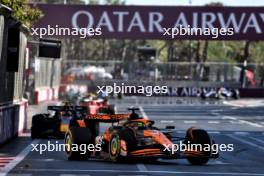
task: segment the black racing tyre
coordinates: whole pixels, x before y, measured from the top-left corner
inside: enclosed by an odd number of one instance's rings
[[[80,150],[80,145],[86,145],[86,149],[87,149],[87,145],[92,144],[93,144],[92,135],[89,129],[88,128],[72,127],[67,131],[67,132],[65,135],[65,140],[64,140],[66,148],[65,146],[65,148],[68,160],[84,160],[89,158],[91,154],[91,151],[86,150],[86,154],[85,152]],[[76,150],[76,146],[77,148],[79,150]]]
[[[207,98],[205,94],[205,92],[202,92],[200,96],[201,96],[202,99],[206,99]]]
[[[125,129],[118,130],[120,131],[118,132],[121,139],[125,141],[127,146],[127,151],[130,152],[134,150],[136,146],[136,139],[134,133],[131,129],[127,128],[123,128]]]
[[[122,99],[123,95],[122,97],[122,93],[119,93],[118,95],[118,99]]]
[[[120,155],[121,149],[120,140],[121,140],[119,135],[117,134],[119,133],[114,133],[116,134],[112,134],[109,144],[109,156],[111,161],[116,162],[120,162],[122,160],[122,156]]]
[[[211,147],[211,140],[208,134],[205,130],[200,129],[196,129],[190,128],[189,130],[188,128],[186,135],[186,139],[185,143],[190,142],[190,144],[202,144],[203,149],[206,144],[206,146],[210,145]],[[209,160],[211,153],[211,151],[203,151],[204,156],[200,157],[196,156],[192,157],[187,157],[187,160],[193,165],[202,165],[206,164]]]
[[[41,138],[43,137],[42,132],[43,126],[43,122],[46,116],[46,114],[36,114],[38,115],[34,115],[32,118],[31,134],[31,138],[34,139]]]
[[[116,113],[116,109],[115,105],[109,105],[109,114],[115,114]]]
[[[34,139],[42,138],[43,137],[41,131],[39,130],[40,129],[34,126],[32,126],[31,129],[31,138]]]
[[[240,97],[240,95],[239,90],[236,89],[232,91],[232,98],[237,99],[241,98]]]
[[[109,144],[109,156],[111,161],[116,162],[126,161],[126,158],[120,154],[121,150],[121,140],[124,140],[126,144],[127,152],[127,153],[131,152],[135,148],[136,142],[136,140],[133,131],[129,129],[120,129],[122,130],[115,131],[111,136],[111,138]]]

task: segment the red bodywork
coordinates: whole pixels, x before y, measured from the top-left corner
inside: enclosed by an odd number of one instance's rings
[[[108,110],[110,107],[107,101],[100,99],[96,99],[98,100],[90,100],[85,102],[81,102],[80,105],[81,106],[86,106],[88,110],[88,114],[98,114],[101,112],[99,111]]]

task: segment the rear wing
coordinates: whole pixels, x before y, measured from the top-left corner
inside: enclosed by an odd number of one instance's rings
[[[130,115],[131,114],[112,114],[114,115],[108,114],[88,114],[87,116],[86,114],[86,119],[89,120],[99,122],[103,122],[107,123],[107,122],[109,123],[118,122],[122,120],[128,119]]]
[[[48,106],[47,109],[53,111],[78,111],[80,112],[84,111],[82,112],[87,112],[87,107],[83,106]]]

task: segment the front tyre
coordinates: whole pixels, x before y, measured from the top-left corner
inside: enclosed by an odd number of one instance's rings
[[[208,134],[205,130],[200,129],[196,129],[190,128],[189,130],[188,128],[186,135],[186,139],[185,143],[187,143],[189,141],[190,144],[201,144],[202,148],[202,150],[207,146],[208,148],[208,144],[211,148],[211,140]],[[198,152],[203,155],[199,156],[193,155],[194,156],[187,155],[186,157],[190,164],[195,165],[202,165],[206,164],[209,160],[211,154],[211,150],[209,151],[198,151]]]
[[[121,149],[121,142],[120,138],[118,134],[113,134],[110,140],[109,145],[109,156],[111,161],[116,162],[120,162],[122,160],[122,156],[120,155]]]
[[[82,160],[87,159],[90,157],[91,153],[91,151],[88,151],[87,148],[87,144],[88,146],[91,142],[92,144],[92,136],[90,131],[88,128],[72,127],[71,127],[65,135],[65,148],[68,160]],[[81,150],[80,145],[86,145],[85,149],[87,150],[85,151]]]

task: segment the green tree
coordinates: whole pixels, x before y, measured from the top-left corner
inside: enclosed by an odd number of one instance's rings
[[[104,0],[104,4],[109,5],[124,5],[125,3],[125,1],[123,0]]]
[[[42,14],[42,12],[37,8],[28,4],[29,1],[27,0],[0,0],[0,4],[1,3],[9,7],[13,10],[13,17],[20,21],[24,24],[29,27],[30,26],[39,19]]]
[[[83,0],[31,0],[31,2],[37,3],[41,3],[56,4],[69,4],[67,5],[72,4],[85,4],[85,1]],[[96,2],[98,0],[89,0],[92,1]]]

